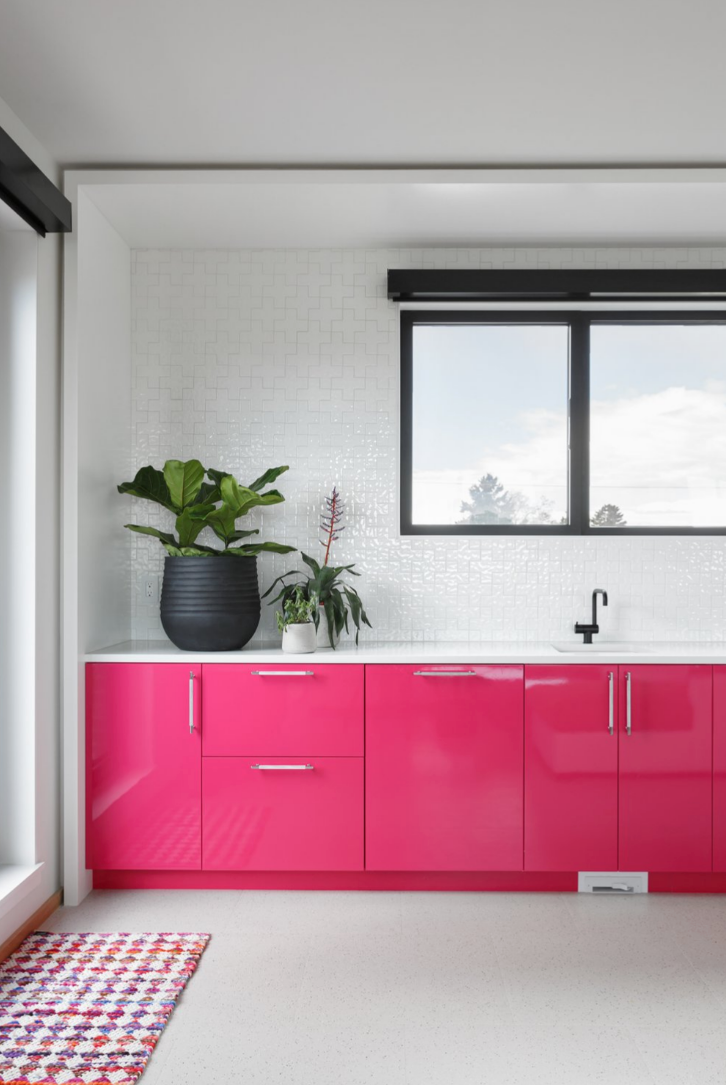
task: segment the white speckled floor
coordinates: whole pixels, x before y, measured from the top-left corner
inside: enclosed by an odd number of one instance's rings
[[[198,970],[185,991],[142,1080],[142,1085],[465,1085],[584,1085],[621,1082],[666,1085],[726,1085],[726,896],[648,896],[621,898],[549,894],[315,893],[152,891],[95,891],[78,909],[62,908],[44,926],[53,930],[208,931],[214,936]]]

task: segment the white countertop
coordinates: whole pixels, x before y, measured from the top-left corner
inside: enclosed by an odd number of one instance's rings
[[[341,644],[337,650],[321,650],[309,655],[283,654],[278,644],[252,646],[236,652],[207,653],[182,651],[167,641],[128,641],[87,653],[83,658],[87,662],[122,663],[138,662],[167,663],[190,661],[196,663],[222,663],[295,664],[304,660],[321,664],[426,664],[485,664],[490,663],[533,664],[574,664],[592,662],[620,664],[726,664],[726,644],[666,643],[645,642],[641,645],[601,642],[583,649],[573,638],[571,651],[559,651],[549,643],[481,642],[362,642],[357,650],[353,642]]]

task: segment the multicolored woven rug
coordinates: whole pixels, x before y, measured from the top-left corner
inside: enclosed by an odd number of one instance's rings
[[[5,1085],[127,1085],[140,1077],[179,996],[194,971],[210,936],[206,934],[87,934],[35,932],[0,967],[0,1084]]]

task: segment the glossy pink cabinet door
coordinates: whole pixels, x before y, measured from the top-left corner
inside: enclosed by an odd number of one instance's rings
[[[108,870],[192,870],[201,868],[201,723],[200,666],[192,664],[90,664],[86,666],[87,752],[87,867]]]
[[[267,665],[233,664],[207,664],[203,665],[204,756],[226,756],[257,754],[287,756],[300,755],[363,756],[363,666],[339,664],[320,665],[304,654],[293,663],[284,662]]]
[[[712,668],[708,666],[644,665],[619,667],[619,869],[678,872],[706,872],[712,870]],[[630,684],[630,709],[627,703]]]
[[[274,758],[261,756],[257,758],[205,758],[203,766],[203,865],[205,870],[351,871],[363,869],[363,758]]]
[[[525,870],[538,871],[616,870],[618,839],[618,788],[617,667],[587,665],[532,666],[525,666]]]
[[[377,665],[366,667],[366,868],[371,870],[430,871],[522,870],[523,861],[523,668],[519,666],[443,666]]]
[[[721,872],[726,871],[726,666],[714,666],[713,671],[713,696],[714,700],[713,713],[714,726],[713,743],[714,772],[713,777],[713,870]]]

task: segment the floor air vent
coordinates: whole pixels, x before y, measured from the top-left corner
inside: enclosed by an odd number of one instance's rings
[[[578,893],[588,893],[622,895],[631,895],[648,892],[648,872],[578,872]]]

